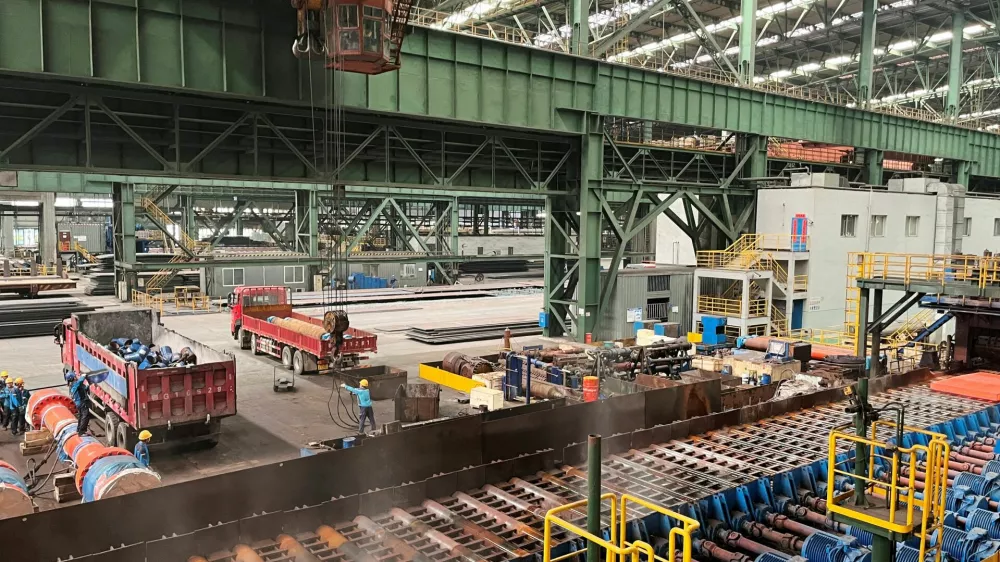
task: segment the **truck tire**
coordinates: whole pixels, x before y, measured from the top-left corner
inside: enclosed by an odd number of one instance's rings
[[[294,350],[291,346],[284,346],[281,351],[281,359],[282,363],[286,369],[293,369],[293,354],[298,350]]]
[[[138,442],[137,434],[127,423],[121,423],[117,425],[116,435],[117,447],[127,450],[131,453],[134,449],[137,442]]]
[[[296,376],[301,376],[305,371],[305,362],[304,352],[301,350],[296,350],[293,355],[292,367],[293,375]]]
[[[114,412],[108,411],[104,419],[105,436],[104,441],[107,446],[113,447],[117,446],[117,431],[120,424],[121,423],[118,417]]]
[[[259,342],[257,334],[251,334],[250,339],[250,344],[249,348],[252,349],[254,355],[261,355],[262,353],[259,348]]]
[[[240,349],[244,350],[251,349],[251,338],[248,338],[246,332],[242,327],[238,331],[238,340],[240,347]]]

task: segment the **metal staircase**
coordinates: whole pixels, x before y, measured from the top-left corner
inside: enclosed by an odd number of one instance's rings
[[[778,337],[785,337],[789,335],[790,329],[788,318],[780,309],[772,304],[770,312],[770,325],[771,335]]]
[[[97,257],[92,254],[78,242],[74,242],[74,249],[85,262],[90,263],[97,263],[98,261]]]
[[[406,28],[408,24],[413,4],[413,0],[396,0],[388,22],[389,32],[389,59],[392,64],[398,68],[400,65],[400,56],[402,44]]]
[[[196,259],[191,256],[200,256],[210,249],[210,245],[193,238],[165,212],[155,202],[155,193],[150,196],[141,198],[140,203],[147,215],[165,229],[171,228],[176,234],[175,238],[182,248],[174,248],[174,255],[168,263],[173,264],[192,262]],[[162,289],[177,275],[178,269],[160,269],[145,285],[146,292],[152,289]],[[164,240],[170,240],[169,235]]]

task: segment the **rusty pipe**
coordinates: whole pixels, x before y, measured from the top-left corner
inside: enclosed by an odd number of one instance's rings
[[[693,546],[699,554],[709,557],[719,562],[752,562],[751,558],[743,554],[729,551],[711,541],[703,540],[695,540]]]
[[[237,544],[233,551],[235,556],[234,561],[237,562],[265,562],[256,551],[246,544]]]
[[[281,549],[286,550],[289,554],[293,555],[296,562],[320,562],[318,558],[309,551],[296,539],[290,535],[283,534],[276,537]]]
[[[360,528],[375,536],[381,541],[383,545],[402,557],[406,560],[414,562],[430,562],[430,558],[414,548],[394,534],[365,516],[358,516],[353,521]]]
[[[459,543],[443,533],[432,528],[427,524],[401,509],[397,507],[390,510],[390,514],[401,521],[415,531],[436,542],[452,554],[461,558],[467,562],[487,562],[475,554],[467,547]]]
[[[982,465],[986,461],[995,460],[996,456],[995,453],[980,451],[968,446],[964,446],[952,451],[955,453],[970,457],[977,460],[974,464]],[[960,461],[965,459],[956,459]],[[969,463],[974,461],[965,461]]]
[[[827,504],[825,498],[823,498],[806,494],[802,494],[799,499],[800,503],[810,509],[819,513],[824,514],[827,512]]]
[[[807,508],[806,506],[798,505],[793,505],[789,503],[786,504],[785,513],[788,515],[822,527],[838,533],[842,533],[846,531],[845,526],[831,519],[825,515]]]
[[[326,543],[328,547],[343,553],[350,559],[356,562],[376,562],[375,558],[364,551],[338,531],[332,527],[324,525],[318,528],[316,532],[320,539]]]
[[[767,513],[765,516],[766,523],[778,531],[787,531],[803,537],[807,537],[819,530],[794,520],[785,515],[773,513]]]
[[[456,514],[444,506],[433,500],[425,500],[422,504],[425,508],[439,516],[450,524],[460,528],[471,536],[494,544],[508,553],[518,557],[526,556],[531,553],[510,543],[503,538],[483,527],[472,522],[467,519]]]
[[[781,554],[778,550],[769,547],[754,541],[748,539],[736,531],[730,531],[718,526],[714,537],[716,542],[722,543],[728,546],[739,548],[757,555],[768,553]]]
[[[774,530],[758,522],[752,521],[744,521],[742,528],[743,532],[754,538],[760,538],[777,545],[784,550],[794,552],[800,552],[804,540],[800,537]]]
[[[489,515],[489,516],[502,523],[507,527],[521,534],[529,536],[539,541],[544,540],[543,534],[539,532],[530,526],[515,519],[462,492],[458,492],[455,496],[458,500]]]

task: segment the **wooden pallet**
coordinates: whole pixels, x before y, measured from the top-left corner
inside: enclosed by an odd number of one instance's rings
[[[22,456],[29,456],[46,453],[48,451],[54,440],[48,429],[27,431],[24,436],[24,441],[20,444],[20,448]]]
[[[75,478],[75,471],[74,473],[59,475],[54,477],[54,490],[57,503],[63,503],[73,501],[80,500],[81,496],[76,487]]]

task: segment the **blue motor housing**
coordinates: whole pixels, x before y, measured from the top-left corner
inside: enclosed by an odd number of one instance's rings
[[[819,531],[809,536],[803,543],[802,556],[810,562],[871,562],[871,552],[860,546],[854,538],[849,539],[840,537],[823,531]]]

